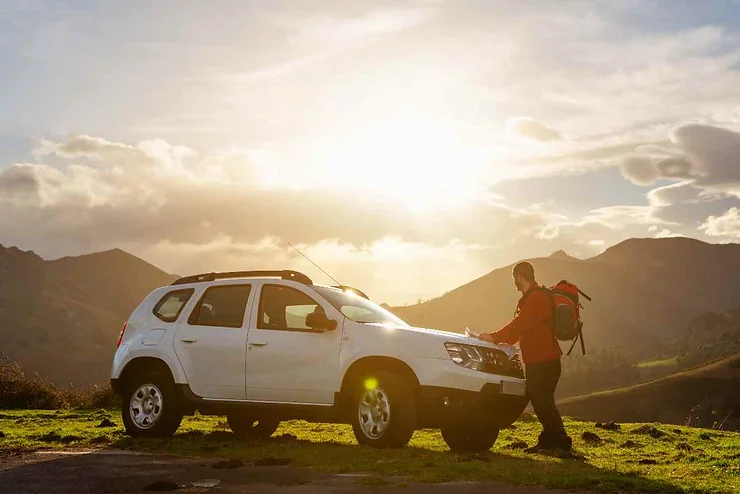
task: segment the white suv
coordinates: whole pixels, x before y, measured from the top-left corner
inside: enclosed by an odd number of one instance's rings
[[[515,348],[471,339],[459,334],[414,328],[370,300],[361,291],[348,287],[331,287],[314,284],[306,275],[293,271],[258,271],[254,272],[211,273],[183,278],[148,295],[123,327],[112,366],[111,385],[123,400],[122,416],[127,432],[135,436],[164,436],[174,434],[184,414],[200,413],[227,416],[232,431],[240,437],[265,438],[273,434],[281,420],[300,419],[322,422],[352,423],[357,442],[377,447],[401,447],[409,441],[415,428],[438,428],[452,450],[488,450],[495,442],[499,430],[515,421],[527,404],[522,368]]]

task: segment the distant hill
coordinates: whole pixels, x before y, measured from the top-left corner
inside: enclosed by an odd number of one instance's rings
[[[675,424],[686,424],[707,427],[711,427],[724,421],[724,430],[740,430],[740,354],[723,359],[646,383],[591,394],[560,401],[558,405],[562,414],[584,420],[603,421],[648,422],[654,421]]]
[[[576,283],[593,298],[593,303],[583,302],[586,342],[589,350],[611,347],[626,348],[637,356],[650,357],[674,338],[681,337],[688,321],[707,311],[724,312],[737,307],[740,290],[740,277],[732,273],[740,273],[740,244],[710,244],[687,238],[667,238],[663,239],[630,239],[608,249],[601,255],[585,260],[575,259],[560,251],[547,258],[531,259],[539,282],[549,285],[563,279]],[[519,295],[514,289],[511,278],[512,265],[494,271],[440,297],[417,305],[391,308],[393,312],[413,325],[461,332],[466,325],[475,330],[496,330],[510,319]]]
[[[41,374],[61,385],[74,384],[78,385],[106,379],[117,336],[123,323],[143,297],[156,287],[171,283],[174,277],[143,261],[119,249],[88,255],[46,261],[35,254],[12,247],[6,248],[0,245],[0,352],[19,363],[23,368]]]

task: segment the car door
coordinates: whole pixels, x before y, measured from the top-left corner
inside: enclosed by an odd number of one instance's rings
[[[333,307],[319,298],[316,293],[301,284],[261,283],[259,297],[249,323],[247,354],[247,399],[252,401],[315,404],[332,404],[338,384],[338,364],[343,316]],[[306,318],[310,313],[323,310],[330,319],[340,323],[334,331],[323,331],[313,330],[306,325]]]
[[[174,342],[176,354],[182,365],[191,389],[198,396],[209,399],[245,400],[246,396],[245,368],[246,364],[246,346],[248,311],[254,291],[252,284],[238,283],[224,283],[210,286],[202,294],[190,313],[188,318],[180,324]]]

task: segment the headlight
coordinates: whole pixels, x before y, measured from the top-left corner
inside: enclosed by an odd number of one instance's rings
[[[483,357],[480,352],[475,346],[451,343],[446,343],[445,346],[451,358],[456,364],[478,371],[482,371],[484,367],[484,362]]]
[[[447,342],[445,346],[452,360],[458,365],[474,370],[488,373],[521,378],[525,377],[519,359],[518,354],[514,350],[511,356],[501,349],[455,343]]]

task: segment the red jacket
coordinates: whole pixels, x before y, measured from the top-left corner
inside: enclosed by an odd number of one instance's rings
[[[490,334],[492,341],[498,343],[514,344],[519,342],[523,359],[525,364],[531,364],[545,362],[557,359],[563,354],[553,335],[551,327],[553,315],[553,304],[551,298],[544,291],[535,289],[539,286],[535,284],[522,297],[518,304],[518,312],[512,321],[498,331]]]

